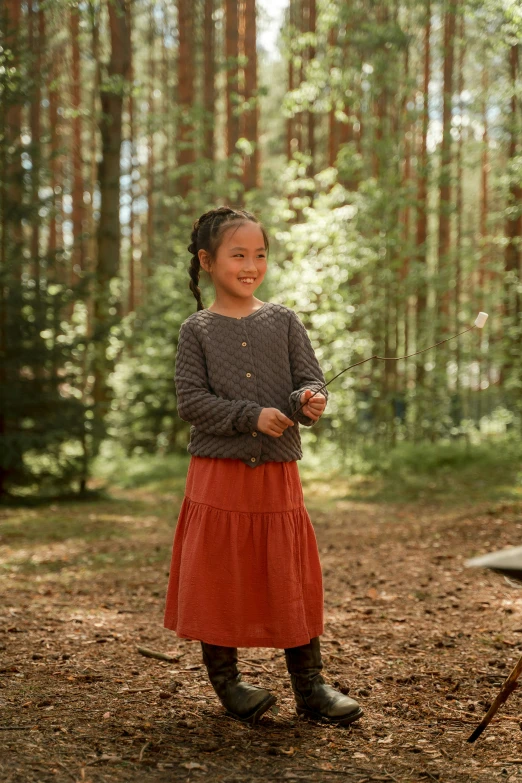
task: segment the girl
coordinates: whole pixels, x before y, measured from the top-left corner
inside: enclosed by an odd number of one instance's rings
[[[291,308],[257,299],[253,294],[265,278],[269,240],[263,227],[251,213],[222,206],[204,214],[193,224],[189,286],[197,301],[197,311],[181,323],[175,373],[178,415],[191,424],[188,451],[191,455],[184,496],[174,538],[164,624],[181,638],[199,640],[210,682],[229,716],[253,724],[277,701],[269,691],[243,682],[237,667],[237,647],[268,647],[284,649],[298,713],[345,726],[363,715],[359,704],[324,682],[319,637],[323,632],[323,583],[315,533],[305,506],[297,461],[302,458],[299,424],[312,427],[325,410],[328,392],[319,393],[296,414],[296,422],[289,418],[325,381],[304,325]],[[201,268],[210,275],[215,291],[215,302],[204,309],[198,284]]]

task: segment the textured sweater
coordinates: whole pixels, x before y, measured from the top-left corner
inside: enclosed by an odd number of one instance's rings
[[[287,427],[279,438],[255,429],[263,407],[275,407],[289,417],[301,404],[300,396],[305,389],[319,390],[325,381],[305,327],[293,310],[281,304],[266,302],[257,311],[242,317],[227,316],[204,309],[193,313],[181,324],[176,358],[175,379],[178,415],[190,424],[190,440],[186,451],[197,456],[240,459],[252,468],[269,461],[294,461],[302,458],[299,423],[312,427],[316,422],[301,411],[294,418],[294,426]],[[328,399],[328,390],[323,388],[322,393]]]

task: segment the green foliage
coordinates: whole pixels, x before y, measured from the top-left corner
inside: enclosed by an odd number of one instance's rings
[[[2,275],[1,282],[9,285],[9,298],[6,308],[7,345],[2,360],[3,383],[0,392],[0,407],[5,422],[0,436],[0,471],[3,477],[4,490],[20,495],[39,489],[46,493],[84,482],[86,477],[87,441],[91,430],[92,408],[80,392],[83,367],[88,344],[82,325],[62,319],[64,309],[74,297],[80,311],[82,298],[86,298],[86,287],[84,281],[74,290],[55,284],[41,285],[37,292],[28,282],[20,281],[11,273]]]
[[[108,435],[118,440],[127,454],[156,453],[165,454],[175,449],[182,450],[186,436],[187,425],[179,419],[176,412],[174,377],[177,340],[181,322],[196,309],[196,302],[188,288],[189,277],[185,267],[179,262],[176,267],[160,267],[151,281],[150,290],[155,292],[149,304],[124,319],[117,334],[120,359],[110,380],[115,394],[111,412],[108,416]]]

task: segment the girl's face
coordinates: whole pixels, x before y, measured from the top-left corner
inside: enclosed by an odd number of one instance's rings
[[[267,259],[263,235],[259,225],[249,221],[236,225],[232,225],[223,235],[213,263],[209,267],[208,256],[204,251],[199,251],[201,264],[210,274],[217,293],[233,298],[248,300],[263,281],[267,266]],[[243,282],[244,277],[247,281]]]

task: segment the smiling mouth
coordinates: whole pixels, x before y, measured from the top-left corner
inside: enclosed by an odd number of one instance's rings
[[[248,285],[253,284],[254,281],[255,283],[256,278],[252,278],[248,279],[239,279],[243,284]]]

